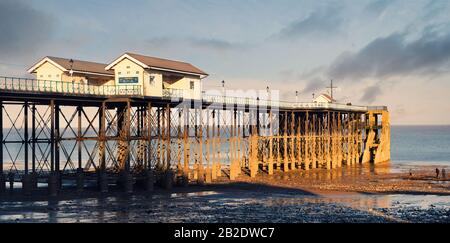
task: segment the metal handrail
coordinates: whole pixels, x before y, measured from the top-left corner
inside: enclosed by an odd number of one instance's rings
[[[206,101],[207,103],[230,104],[243,105],[256,106],[269,107],[292,108],[317,109],[329,109],[342,110],[361,111],[365,111],[369,110],[367,106],[358,106],[346,104],[332,103],[303,102],[296,102],[282,101],[272,100],[254,99],[245,97],[235,97],[215,95],[209,95],[203,94],[203,101]]]
[[[387,106],[369,106],[368,109],[370,111],[375,111],[373,110],[377,111],[375,110],[381,111],[379,110],[383,111],[387,111],[388,110]]]
[[[88,95],[111,96],[117,95],[122,96],[142,96],[142,92],[141,85],[94,85],[62,81],[54,81],[34,79],[7,77],[0,77],[0,90],[28,92],[35,93],[52,93],[76,95]],[[326,109],[358,111],[366,112],[369,110],[387,110],[386,106],[373,107],[361,106],[357,106],[349,104],[329,103],[305,102],[295,102],[272,100],[266,100],[257,98],[225,96],[217,95],[212,95],[202,94],[202,101],[208,103],[214,103],[236,105],[242,105],[266,107],[292,108],[315,109]],[[178,89],[172,89],[163,89],[163,98],[185,98],[184,90]]]
[[[163,97],[172,98],[184,98],[184,90],[181,89],[165,88],[162,91]]]
[[[122,96],[126,95],[135,96],[142,96],[141,85],[93,85],[74,82],[45,80],[21,78],[9,77],[0,77],[0,90],[4,90],[18,92],[16,91],[35,93],[52,93],[76,95],[90,95],[111,96],[118,95]]]

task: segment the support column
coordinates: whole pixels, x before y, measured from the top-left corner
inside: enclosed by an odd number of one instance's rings
[[[338,167],[342,167],[343,161],[343,151],[342,147],[343,143],[343,135],[342,120],[342,116],[340,112],[338,114],[338,136],[337,157]]]
[[[257,130],[258,130],[252,123],[252,130],[250,138],[250,149],[249,160],[250,172],[250,176],[251,178],[255,178],[257,174],[258,170],[258,139],[257,134],[258,134]],[[255,125],[258,126],[258,123]]]
[[[270,108],[269,113],[269,122],[268,127],[269,125],[269,149],[268,168],[268,173],[269,175],[273,175],[274,170],[273,159],[274,161],[273,154],[273,117],[272,108]]]
[[[212,112],[212,165],[211,169],[212,177],[212,181],[217,180],[217,172],[216,147],[216,130],[215,132],[216,126],[216,112],[214,109]]]
[[[309,171],[311,162],[310,161],[310,126],[309,113],[307,110],[306,115],[305,122],[304,141],[305,139],[304,149],[304,169]]]
[[[285,172],[289,171],[289,167],[288,146],[288,138],[287,134],[288,126],[288,115],[287,110],[284,114],[284,120],[283,139],[283,147],[284,151],[283,156],[283,171]]]
[[[98,183],[99,189],[101,193],[105,193],[108,192],[108,176],[106,172],[106,156],[105,152],[106,142],[106,106],[105,102],[103,102],[101,107],[99,107],[99,121],[100,125],[99,138],[98,142],[99,144],[99,159],[100,167],[98,171]],[[117,125],[118,133],[120,133],[120,129],[119,122],[118,120],[118,126]],[[120,114],[118,109],[117,114],[117,119],[119,119]]]
[[[317,140],[318,132],[316,126],[316,120],[317,114],[313,114],[312,116],[312,120],[311,129],[312,133],[311,150],[311,156],[312,164],[311,168],[314,169],[318,168],[317,167],[317,150],[318,152],[317,145]]]
[[[131,173],[131,148],[130,150],[131,142],[131,116],[132,108],[129,100],[127,103],[125,114],[125,120],[124,127],[121,128],[124,129],[124,137],[125,139],[124,144],[126,145],[125,164],[124,171],[123,169],[121,177],[123,187],[123,191],[126,193],[132,193],[133,191],[133,176]]]
[[[230,160],[231,158],[230,165],[230,180],[235,180],[238,175],[238,169],[235,152],[236,148],[235,146],[237,145],[235,144],[236,138],[236,112],[237,111],[233,110],[231,116],[232,114],[232,121],[230,141]]]
[[[32,106],[32,136],[31,140],[32,152],[31,157],[32,155],[32,166],[31,179],[32,189],[35,190],[38,188],[38,177],[36,171],[36,145],[37,141],[36,132],[36,106],[34,103]]]
[[[25,101],[24,106],[24,159],[24,174],[22,180],[22,189],[24,194],[26,195],[30,195],[33,189],[32,186],[32,179],[30,174],[29,173],[29,116],[28,118],[29,105],[27,101]]]
[[[296,122],[295,116],[294,112],[291,112],[291,130],[290,135],[289,137],[291,141],[290,142],[291,147],[290,156],[290,160],[291,168],[292,170],[296,169],[295,149],[296,130],[295,128]]]
[[[221,177],[222,176],[221,163],[221,140],[220,123],[220,109],[217,109],[217,146],[217,177]]]
[[[188,108],[185,104],[183,109],[184,117],[184,124],[183,135],[183,139],[184,147],[183,145],[184,151],[184,163],[183,170],[185,181],[186,179],[188,183],[189,177],[189,166],[190,156],[189,145],[190,147],[189,138],[189,125],[190,121]]]
[[[332,169],[332,164],[331,157],[330,152],[331,154],[331,125],[330,118],[331,120],[330,112],[327,112],[326,115],[326,133],[323,135],[326,137],[325,140],[326,141],[325,148],[326,149],[325,153],[326,159],[325,157],[326,163],[326,168],[328,169]]]
[[[146,109],[145,116],[146,137],[147,151],[147,155],[145,160],[144,171],[144,190],[149,191],[153,191],[154,187],[154,171],[153,171],[151,166],[152,156],[152,142],[151,144],[152,138],[152,107],[151,102],[148,102]]]
[[[4,174],[3,163],[4,163],[3,156],[3,149],[4,145],[3,138],[4,140],[3,129],[4,129],[3,124],[3,101],[0,100],[0,194],[1,194],[5,193],[6,189],[6,178]]]
[[[77,106],[77,131],[78,159],[78,163],[76,179],[76,184],[77,190],[78,192],[82,192],[84,187],[84,172],[82,164],[82,147],[83,143],[82,132],[82,106]]]
[[[51,144],[50,148],[51,164],[51,170],[50,174],[48,178],[48,187],[50,196],[54,197],[57,196],[58,190],[58,176],[55,169],[56,168],[55,163],[55,147],[56,142],[55,135],[55,120],[56,116],[55,113],[56,109],[54,100],[51,100],[50,105],[51,115],[50,113],[51,119],[50,117],[51,123],[50,140]]]

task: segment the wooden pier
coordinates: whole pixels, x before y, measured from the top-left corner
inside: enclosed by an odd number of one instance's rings
[[[0,194],[8,190],[7,183],[21,182],[24,194],[32,194],[40,184],[47,185],[50,196],[55,196],[64,189],[64,181],[72,181],[79,191],[83,190],[89,182],[95,182],[101,192],[107,192],[112,185],[119,185],[127,193],[139,188],[152,191],[155,183],[165,188],[192,183],[210,183],[223,178],[234,180],[240,176],[255,177],[262,173],[271,174],[278,170],[283,171],[323,169],[329,170],[364,163],[377,163],[390,160],[390,134],[389,113],[386,107],[369,107],[335,104],[296,103],[227,97],[204,96],[203,100],[187,100],[171,97],[145,97],[125,91],[97,92],[74,86],[70,93],[53,90],[41,90],[41,86],[30,86],[30,82],[5,80],[0,80]]]

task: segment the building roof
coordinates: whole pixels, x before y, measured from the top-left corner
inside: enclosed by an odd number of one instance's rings
[[[71,65],[70,60],[65,58],[47,56],[40,61],[28,70],[29,73],[34,73],[36,69],[46,62],[49,62],[61,69],[62,71],[67,72],[72,69],[76,73],[90,74],[99,75],[114,76],[114,72],[110,70],[105,70],[107,64],[93,62],[77,60],[73,59],[73,65]]]
[[[319,99],[321,97],[325,98],[328,102],[333,102],[337,101],[333,99],[330,95],[326,94],[322,94],[315,99],[315,100]]]
[[[106,68],[106,70],[111,70],[119,62],[125,58],[127,58],[135,62],[144,68],[153,69],[158,69],[168,71],[185,73],[199,75],[203,75],[208,76],[208,74],[200,69],[189,63],[171,60],[154,57],[141,55],[127,52],[115,60],[110,64]]]

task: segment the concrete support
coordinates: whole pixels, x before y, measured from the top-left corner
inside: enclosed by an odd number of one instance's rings
[[[163,174],[162,187],[167,190],[168,190],[172,189],[173,185],[174,175],[172,171],[167,171]]]
[[[33,190],[32,178],[31,174],[24,174],[22,178],[22,190],[24,195],[31,195]]]
[[[103,193],[107,193],[108,191],[108,176],[105,170],[99,170],[97,176],[98,187],[100,192]]]
[[[76,184],[77,192],[82,192],[84,188],[84,172],[82,168],[78,168],[77,170],[76,179]]]
[[[4,174],[2,172],[0,175],[0,195],[6,192],[6,178]]]
[[[126,170],[122,172],[119,181],[120,179],[120,183],[122,186],[123,192],[128,193],[132,193],[133,191],[133,185],[134,183],[132,174],[127,170]]]
[[[147,171],[144,171],[144,176],[143,187],[145,191],[153,191],[154,189],[154,175],[153,171],[149,170],[145,170]]]
[[[48,180],[48,186],[49,196],[54,197],[56,197],[58,194],[59,189],[59,185],[58,179],[59,181],[59,176],[57,173],[53,172],[49,175]]]

